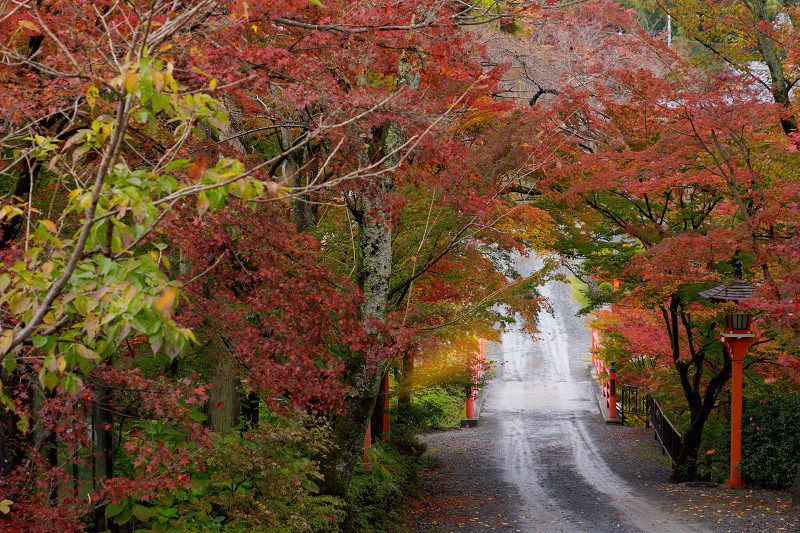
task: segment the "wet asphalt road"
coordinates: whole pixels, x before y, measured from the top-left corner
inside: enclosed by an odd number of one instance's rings
[[[593,532],[702,533],[707,531],[702,523],[692,523],[685,517],[672,516],[656,502],[650,502],[638,495],[608,467],[597,448],[604,445],[593,440],[593,430],[600,416],[587,367],[589,363],[590,332],[583,317],[574,316],[579,307],[571,297],[570,286],[560,282],[550,282],[541,290],[553,306],[554,313],[540,316],[538,341],[514,330],[504,334],[502,344],[486,344],[486,357],[497,361],[497,375],[486,388],[479,429],[485,440],[485,468],[493,471],[503,485],[513,489],[519,502],[514,530],[529,532]],[[528,259],[518,265],[518,269],[524,276],[536,263]]]

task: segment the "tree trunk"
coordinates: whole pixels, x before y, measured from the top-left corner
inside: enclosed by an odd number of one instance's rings
[[[757,29],[760,50],[762,58],[769,70],[771,81],[771,91],[775,102],[785,108],[789,108],[791,104],[790,97],[790,87],[786,80],[782,62],[774,40],[761,29]],[[773,25],[772,16],[768,11],[766,0],[756,0],[752,5],[753,14],[757,21],[763,24]],[[795,116],[781,116],[780,121],[785,134],[789,135],[795,131],[797,127]]]
[[[95,453],[93,464],[93,477],[95,484],[95,490],[101,490],[107,480],[113,477],[113,439],[112,392],[111,388],[101,385],[97,393],[97,400],[94,406],[92,424]],[[110,530],[110,520],[105,517],[105,505],[97,508],[95,512],[95,532],[100,533]]]
[[[355,213],[359,226],[356,265],[359,283],[364,299],[361,309],[361,318],[367,331],[377,335],[377,324],[385,322],[388,302],[389,280],[391,272],[391,204],[389,196],[393,188],[393,181],[389,173],[377,177],[368,190],[362,193]],[[345,498],[356,462],[360,456],[367,426],[371,417],[382,379],[381,362],[378,355],[352,351],[348,354],[344,380],[352,391],[346,400],[346,411],[341,415],[335,416],[333,422],[333,442],[335,449],[322,460],[322,468],[324,476],[323,489],[325,493]],[[399,144],[396,130],[390,126],[385,126],[378,131],[380,143],[372,159],[377,161]]]
[[[696,411],[692,410],[690,427],[683,436],[681,451],[674,463],[672,472],[669,479],[670,483],[679,483],[693,480],[697,470],[697,462],[698,454],[702,440],[704,425],[711,411],[700,408]]]
[[[210,393],[208,403],[208,417],[207,424],[210,430],[219,434],[225,434],[238,425],[240,407],[238,389],[240,383],[236,375],[233,361],[226,355],[221,355],[221,359],[212,379],[213,388]]]
[[[365,434],[377,396],[382,374],[377,370],[368,371],[365,358],[363,353],[349,353],[346,385],[352,387],[352,391],[346,400],[346,410],[343,414],[334,417],[332,430],[334,447],[323,459],[321,463],[324,480],[321,484],[322,491],[327,494],[345,498],[356,462],[362,453]]]
[[[678,373],[681,384],[690,412],[690,425],[684,436],[681,451],[674,464],[669,482],[677,483],[691,481],[696,474],[698,453],[702,441],[704,425],[715,406],[718,395],[732,375],[732,363],[727,350],[723,349],[724,358],[722,366],[708,381],[705,390],[702,389],[702,379],[704,370],[707,366],[706,359],[706,347],[697,348],[693,340],[693,329],[690,316],[684,313],[680,308],[681,298],[673,293],[668,307],[661,307],[664,320],[671,346],[674,366]],[[681,356],[680,323],[685,331],[689,356],[688,361]]]
[[[300,169],[303,163],[302,150],[298,150],[288,156],[283,163],[282,172],[285,180],[288,187],[295,191],[299,189],[303,186],[303,181]],[[309,224],[313,219],[308,203],[303,196],[298,196],[292,200],[293,210],[293,219],[296,231],[299,233],[305,231]],[[284,127],[280,129],[284,150],[287,150],[292,147],[295,141],[292,136],[289,128]]]
[[[711,378],[701,396],[700,383],[700,375],[696,373],[691,383],[688,378],[688,365],[684,365],[686,370],[680,371],[682,383],[691,386],[688,391],[685,385],[684,391],[690,410],[690,425],[683,438],[681,451],[673,466],[673,470],[669,480],[673,483],[679,483],[693,480],[696,474],[698,454],[702,441],[704,426],[715,406],[719,393],[730,379],[732,368],[730,358],[726,355],[725,362],[719,372]],[[696,364],[703,365],[703,361],[696,361]]]

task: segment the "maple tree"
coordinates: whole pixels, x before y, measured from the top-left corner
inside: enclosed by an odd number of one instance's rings
[[[457,320],[504,298],[505,281],[477,250],[482,246],[521,247],[522,237],[509,229],[509,219],[528,224],[542,213],[520,210],[498,197],[507,181],[501,172],[459,172],[455,154],[472,157],[452,134],[453,119],[496,104],[479,98],[495,81],[476,62],[481,50],[458,25],[494,18],[491,12],[444,8],[421,13],[414,2],[372,6],[351,4],[199,2],[184,4],[156,1],[144,4],[26,3],[4,8],[3,83],[5,101],[3,171],[16,198],[3,204],[3,273],[4,420],[17,422],[13,435],[3,434],[4,484],[15,487],[12,518],[46,529],[56,514],[75,526],[92,512],[101,531],[109,519],[146,521],[159,486],[178,491],[192,480],[175,465],[198,460],[192,447],[208,446],[207,434],[191,428],[201,417],[192,404],[215,416],[223,403],[192,381],[175,382],[179,368],[192,368],[192,354],[214,355],[226,372],[215,385],[240,383],[265,399],[281,393],[299,405],[326,409],[348,404],[333,429],[342,457],[327,456],[329,492],[343,494],[374,399],[377,371],[403,345],[402,324],[392,324],[390,313],[405,307],[408,315],[417,310],[412,298],[453,302],[446,320]],[[401,188],[449,179],[447,216],[462,215],[419,241],[428,259],[390,287],[391,233]],[[319,204],[345,205],[358,220],[357,270],[347,279],[319,265],[318,244],[291,231],[285,208],[272,204],[281,197],[292,198],[295,231],[318,224]],[[134,416],[183,424],[179,434],[197,436],[168,456],[130,434],[114,445],[113,428],[122,428],[124,396],[138,398]],[[62,505],[42,505],[66,480],[56,462],[40,463],[40,452],[50,443],[52,458],[61,454],[98,472],[95,489],[76,487]],[[454,288],[468,269],[452,258],[465,251],[470,264],[484,267],[488,277],[448,297],[423,276],[455,271]],[[93,445],[83,439],[64,448],[64,411],[69,407],[72,424],[85,426],[91,409],[97,455],[78,456]],[[147,348],[172,360],[154,382],[136,373]],[[136,459],[127,471],[109,451],[116,445]],[[147,391],[170,395],[187,400],[165,409]],[[532,293],[524,291],[513,297],[529,312]],[[42,466],[33,473],[23,467],[33,461]],[[123,506],[121,493],[137,494]],[[143,464],[152,477],[136,474]],[[89,490],[88,506],[78,497]],[[35,480],[38,491],[24,489]],[[478,304],[469,303],[482,290]]]
[[[511,210],[496,198],[506,179],[501,172],[481,173],[455,166],[458,156],[471,157],[451,135],[454,118],[498,106],[492,101],[478,98],[490,89],[495,75],[486,75],[475,61],[481,50],[458,26],[464,14],[444,8],[419,26],[427,29],[425,34],[410,31],[411,27],[380,26],[373,21],[375,10],[349,7],[350,27],[315,23],[319,14],[311,10],[303,21],[285,22],[295,42],[323,38],[340,56],[326,52],[312,58],[338,74],[337,83],[319,92],[324,98],[292,116],[314,121],[316,108],[332,114],[353,105],[376,108],[374,112],[349,123],[356,135],[333,136],[327,146],[312,146],[284,165],[286,180],[308,187],[329,176],[347,175],[360,158],[370,162],[371,179],[352,179],[330,192],[313,190],[296,201],[293,210],[296,227],[318,235],[341,272],[357,283],[362,295],[361,322],[376,344],[364,346],[350,345],[345,348],[343,382],[350,387],[345,414],[334,416],[334,440],[338,449],[325,458],[325,490],[342,495],[362,444],[362,437],[377,395],[380,378],[392,356],[402,353],[413,326],[407,319],[415,287],[425,283],[424,277],[438,274],[452,257],[469,249],[471,241],[490,238],[495,242],[502,233],[493,228],[507,217],[502,213]],[[433,192],[433,197],[421,199],[424,207],[443,201],[448,208],[442,226],[431,224],[428,228],[432,233],[413,244],[424,261],[403,262],[401,254],[412,252],[395,246],[395,231],[402,226],[403,207],[413,202],[413,187]],[[411,5],[395,4],[380,20],[416,20]],[[304,137],[303,127],[296,123],[283,126],[280,139],[286,145]],[[486,309],[504,295],[499,294],[464,312]],[[450,183],[437,201],[432,183]],[[392,43],[388,52],[382,43],[378,58],[372,39]],[[393,270],[391,264],[406,264],[412,271]],[[476,294],[454,294],[450,299],[476,298]],[[349,215],[324,204],[345,205]],[[398,310],[405,307],[403,321],[395,322]],[[471,261],[482,261],[476,252],[465,256]],[[453,214],[459,214],[464,219],[454,225]],[[435,296],[442,303],[448,299],[441,292]],[[334,96],[341,99],[334,104],[327,100]],[[306,51],[305,63],[312,60]]]
[[[797,18],[797,6],[790,2],[770,2],[763,0],[752,2],[732,1],[709,3],[679,0],[674,2],[654,1],[654,5],[670,15],[675,23],[694,41],[700,44],[713,61],[721,61],[746,74],[780,105],[786,109],[780,119],[783,129],[788,134],[796,129],[796,121],[790,108],[793,100],[793,89],[798,80],[796,75],[797,55],[797,31],[791,22]],[[760,72],[762,64],[766,69],[766,73]]]
[[[672,481],[690,480],[694,473],[703,427],[730,376],[730,358],[712,338],[720,310],[710,310],[697,301],[696,290],[718,281],[727,261],[738,252],[760,270],[764,298],[785,301],[780,291],[785,283],[776,276],[776,258],[770,251],[794,228],[789,208],[794,197],[791,144],[785,137],[785,111],[765,100],[750,77],[699,68],[642,31],[628,13],[618,10],[585,22],[602,37],[580,42],[596,49],[591,60],[573,63],[570,80],[554,88],[548,99],[534,104],[563,120],[559,126],[566,137],[551,165],[544,165],[538,185],[563,204],[586,206],[575,215],[578,223],[560,222],[572,226],[576,240],[558,243],[576,256],[591,251],[582,272],[604,281],[623,280],[623,292],[597,291],[595,303],[625,299],[619,313],[645,313],[627,307],[660,310],[661,317],[622,320],[612,329],[623,337],[630,358],[652,358],[654,366],[668,361],[678,375],[691,417],[682,452],[675,465]],[[530,134],[540,152],[544,152],[552,141]],[[766,359],[763,352],[751,356],[750,363]],[[771,361],[792,359],[772,353]],[[590,218],[582,214],[587,208],[595,212]],[[660,321],[663,332],[653,328]]]
[[[793,230],[790,139],[774,132],[775,109],[762,103],[738,78],[691,76],[688,67],[644,34],[616,32],[631,21],[605,1],[574,11],[542,11],[525,6],[326,2],[150,1],[138,5],[55,1],[4,5],[0,25],[8,37],[0,50],[4,101],[2,171],[4,190],[12,193],[0,206],[3,382],[2,484],[13,489],[11,518],[45,531],[59,520],[76,530],[92,513],[99,531],[111,520],[167,524],[169,502],[204,477],[201,460],[219,445],[237,461],[253,451],[249,444],[217,439],[198,422],[221,434],[236,424],[242,396],[252,429],[258,427],[260,411],[291,413],[274,398],[330,418],[332,447],[312,447],[325,478],[318,483],[329,494],[345,497],[384,370],[401,354],[405,371],[422,351],[432,353],[475,333],[491,338],[515,313],[532,328],[542,303],[534,289],[548,271],[519,280],[509,254],[552,245],[553,221],[544,211],[523,203],[542,184],[586,205],[639,241],[644,250],[626,276],[650,283],[641,299],[658,305],[688,279],[714,281],[719,260],[739,248],[761,266],[779,297],[767,296],[762,306],[796,307],[794,242],[773,237]],[[583,47],[561,48],[573,77],[556,88],[535,77],[526,81],[529,97],[498,101],[512,66],[486,66],[487,52],[473,26],[502,19],[508,31],[508,20],[569,20]],[[95,472],[95,486],[88,487],[58,464],[58,457]],[[296,484],[313,475],[317,465],[305,462]],[[553,23],[542,43],[564,38]],[[261,510],[231,505],[242,517]],[[675,269],[676,250],[691,267]],[[185,510],[204,505],[184,496]],[[673,348],[684,343],[673,326]],[[788,261],[776,267],[774,254]]]

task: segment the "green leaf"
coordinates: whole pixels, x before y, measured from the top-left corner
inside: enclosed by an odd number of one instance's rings
[[[127,507],[127,503],[122,502],[118,503],[113,502],[106,505],[105,512],[105,517],[110,518],[116,516]]]
[[[201,413],[195,409],[191,409],[191,410],[189,415],[191,419],[197,422],[203,422],[207,420],[207,416]]]
[[[219,189],[211,189],[206,192],[210,207],[214,209],[218,208],[224,202],[225,198],[221,190]]]
[[[312,493],[319,493],[320,490],[317,484],[310,480],[305,480],[301,482],[301,487],[306,490]]]
[[[156,92],[151,95],[151,102],[154,114],[157,114],[163,110],[170,108],[170,101],[169,96]]]
[[[43,384],[52,392],[58,384],[59,380],[58,375],[54,372],[46,372],[43,379]]]
[[[13,372],[17,367],[17,361],[16,357],[12,354],[8,354],[4,360],[2,361],[2,365],[6,372],[9,373]]]
[[[76,350],[81,357],[85,359],[92,360],[100,360],[101,358],[99,354],[93,350],[81,344],[76,344]]]
[[[74,374],[68,373],[62,378],[61,385],[73,398],[76,398],[83,389],[83,382],[80,377],[79,377]]]
[[[191,161],[187,159],[179,159],[181,160],[176,160],[169,163],[165,168],[165,172],[169,172],[176,168],[184,168],[189,165]]]
[[[135,504],[132,511],[134,516],[139,520],[143,522],[147,522],[151,519],[151,514],[150,509],[144,506],[137,504]]]
[[[28,432],[29,428],[29,420],[27,416],[23,413],[17,413],[20,418],[17,422],[17,426],[18,430],[24,434]]]
[[[157,355],[163,344],[163,336],[160,334],[154,334],[156,335],[151,335],[149,339],[149,343],[154,355]]]
[[[48,340],[48,337],[41,336],[37,336],[33,338],[32,343],[35,348],[40,348],[46,344]]]
[[[112,266],[113,262],[109,257],[101,255],[96,256],[96,260],[98,267],[98,274],[102,276],[108,273]]]
[[[164,506],[169,508],[173,506],[174,500],[174,494],[168,491],[165,495],[160,498],[161,502]]]
[[[132,511],[128,506],[116,517],[115,522],[118,524],[125,524],[131,519],[132,515]]]
[[[5,292],[11,281],[11,277],[7,274],[3,273],[5,274],[0,274],[0,292]]]

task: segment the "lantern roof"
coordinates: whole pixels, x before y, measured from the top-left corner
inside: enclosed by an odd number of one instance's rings
[[[735,279],[712,288],[697,293],[702,297],[712,302],[717,303],[728,301],[736,301],[750,297],[754,292],[756,288],[754,284],[740,279]]]

